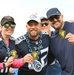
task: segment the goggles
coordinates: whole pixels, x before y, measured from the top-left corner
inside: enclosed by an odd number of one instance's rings
[[[58,15],[53,15],[55,16],[51,16],[51,17],[47,19],[52,22],[53,22],[55,18],[56,19],[58,20],[60,16]]]
[[[15,28],[16,25],[14,24],[7,24],[7,23],[3,25],[5,28],[10,28],[8,27]]]
[[[48,26],[50,24],[47,22],[43,23],[40,24],[43,26]]]

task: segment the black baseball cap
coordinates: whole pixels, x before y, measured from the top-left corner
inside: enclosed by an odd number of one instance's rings
[[[48,19],[49,18],[52,16],[57,15],[61,15],[61,12],[57,9],[59,8],[52,8],[48,10],[46,14]]]
[[[13,17],[9,16],[4,16],[1,20],[1,25],[3,25],[8,22],[11,22],[16,25],[16,24]]]

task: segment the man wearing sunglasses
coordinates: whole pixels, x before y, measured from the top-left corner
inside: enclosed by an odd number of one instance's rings
[[[50,36],[50,26],[47,18],[45,17],[41,17],[41,31],[44,33],[48,33]]]
[[[56,60],[57,58],[59,62],[60,62],[62,70],[62,75],[74,75],[74,23],[73,22],[71,23],[66,21],[65,23],[63,20],[63,16],[59,10],[57,9],[59,8],[52,8],[48,10],[46,14],[50,24],[55,30],[55,31],[51,33],[50,42],[50,47],[53,53],[56,58]]]
[[[56,59],[48,66],[47,70],[46,75],[61,75],[61,68],[59,63]],[[53,31],[50,26],[47,18],[45,17],[41,17],[41,31],[46,34],[46,33],[50,35],[48,36],[51,36],[51,31]]]

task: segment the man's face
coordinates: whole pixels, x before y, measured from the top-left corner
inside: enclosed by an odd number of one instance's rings
[[[56,30],[60,30],[62,26],[63,22],[63,16],[62,15],[58,16],[60,15],[55,15],[53,16],[52,16],[49,18],[48,19],[51,26]]]
[[[48,33],[50,29],[50,26],[48,20],[42,20],[41,23],[41,31],[43,32],[47,32]]]
[[[27,25],[26,27],[29,35],[31,38],[35,38],[39,36],[40,30],[40,24],[38,22],[34,21],[30,21]]]

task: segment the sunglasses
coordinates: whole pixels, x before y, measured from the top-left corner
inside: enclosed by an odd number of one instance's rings
[[[10,28],[8,27],[15,28],[15,24],[7,24],[7,23],[3,25],[5,28]]]
[[[58,20],[60,17],[59,15],[53,15],[55,16],[51,16],[51,17],[47,19],[52,22],[53,22],[55,18],[56,19]]]
[[[43,26],[48,26],[50,24],[47,22],[43,23],[40,24]]]

